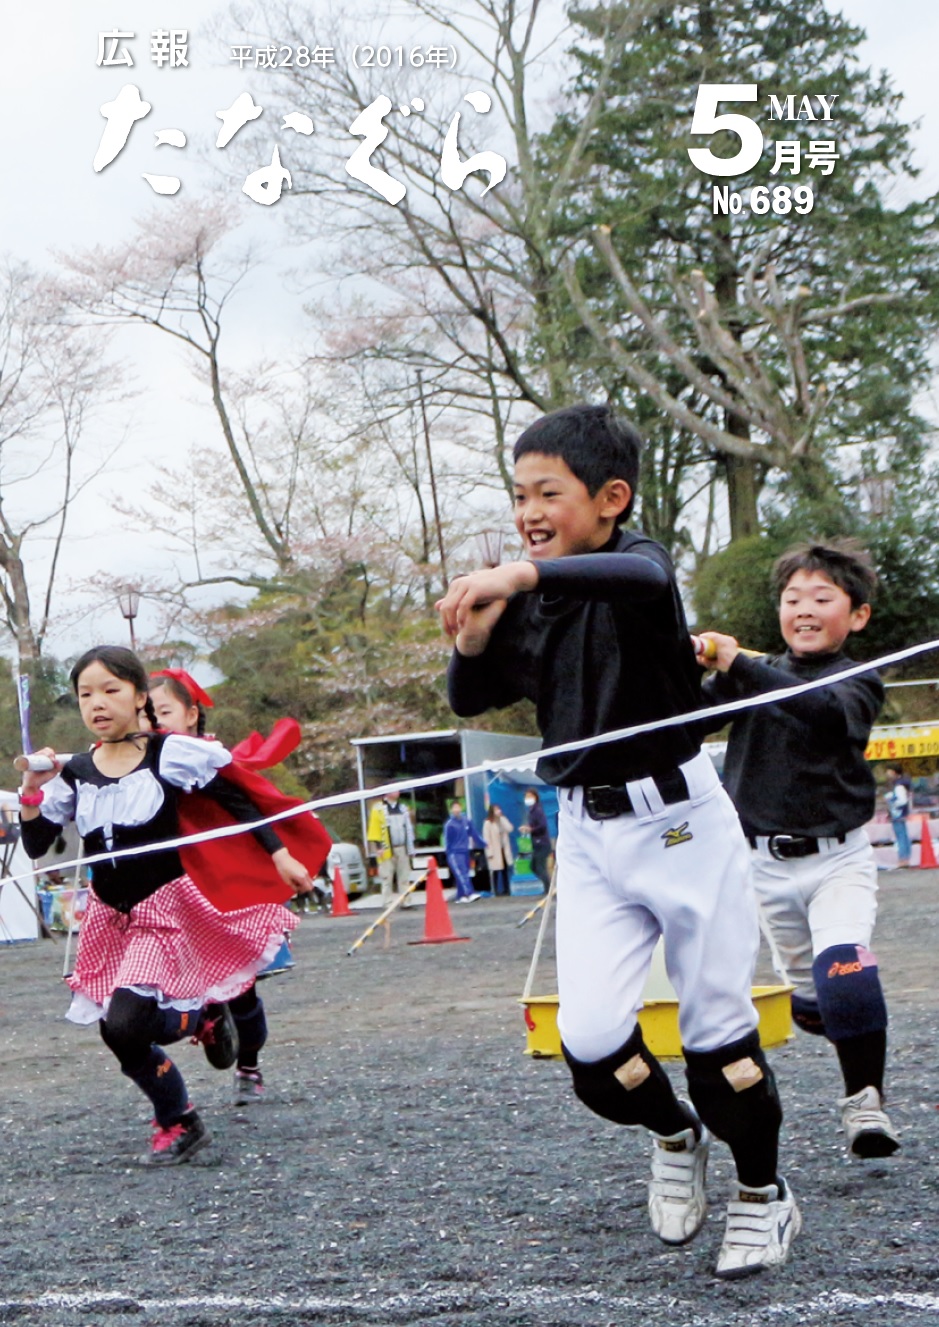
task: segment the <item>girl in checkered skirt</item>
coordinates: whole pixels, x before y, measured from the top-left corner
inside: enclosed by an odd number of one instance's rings
[[[202,859],[198,884],[187,873],[179,850],[156,847],[140,855],[113,858],[94,864],[88,911],[82,925],[75,969],[69,981],[74,993],[69,1018],[82,1023],[100,1019],[102,1037],[128,1075],[152,1102],[155,1117],[152,1147],[143,1162],[161,1167],[186,1161],[210,1139],[190,1100],[180,1070],[161,1048],[194,1033],[210,1042],[206,1052],[219,1068],[234,1063],[235,1041],[200,1017],[206,1001],[223,1002],[245,992],[282,943],[284,930],[297,924],[282,905],[286,898],[311,888],[311,864],[292,855],[269,826],[231,840],[242,857],[256,839],[262,862],[252,892],[241,891],[239,908],[228,908]],[[194,789],[224,809],[229,818],[246,824],[260,817],[258,809],[224,773],[232,755],[218,743],[155,731],[141,731],[141,712],[156,729],[146,670],[131,650],[103,645],[85,653],[70,673],[83,721],[96,740],[93,749],[59,762],[50,748],[41,751],[56,763],[53,772],[26,771],[20,796],[23,844],[32,858],[44,854],[65,822],[74,818],[88,854],[157,845],[179,834],[179,807]]]
[[[257,992],[256,982],[227,1003],[235,1025],[238,1049],[234,1078],[234,1105],[242,1106],[260,1102],[264,1093],[264,1081],[259,1062],[260,1053],[268,1039],[268,1026],[264,1004]],[[152,673],[150,679],[150,697],[161,731],[211,739],[215,736],[206,732],[206,710],[214,707],[213,699],[186,670],[171,668]],[[279,720],[270,737],[265,741],[257,734],[233,748],[231,754],[236,764],[253,770],[268,769],[282,760],[300,742],[301,730],[296,720]],[[273,795],[279,796],[272,785],[265,785]],[[219,1007],[213,1005],[208,1012],[214,1015]]]

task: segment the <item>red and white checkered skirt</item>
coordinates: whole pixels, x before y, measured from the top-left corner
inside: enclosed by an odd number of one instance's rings
[[[187,874],[169,882],[124,914],[106,906],[89,890],[88,909],[82,921],[74,971],[67,981],[76,995],[103,1007],[117,987],[144,986],[156,989],[165,1001],[228,1001],[245,991],[282,946],[285,933],[298,925],[298,920],[282,903],[260,904],[229,912],[220,912],[209,902]]]

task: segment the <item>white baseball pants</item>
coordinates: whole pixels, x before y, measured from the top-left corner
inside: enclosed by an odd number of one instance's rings
[[[786,970],[780,976],[792,982],[799,995],[814,999],[813,958],[829,947],[850,943],[870,948],[877,910],[877,866],[865,829],[852,830],[841,845],[834,839],[820,839],[821,852],[803,858],[776,860],[771,854],[767,839],[759,838],[751,857],[754,885],[764,915]]]
[[[759,1021],[750,996],[759,940],[756,904],[750,881],[749,850],[734,809],[706,752],[682,765],[689,791],[688,801],[665,805],[652,778],[626,784],[635,812],[607,820],[592,820],[584,810],[582,789],[559,789],[557,960],[560,1005],[559,1026],[564,1043],[575,1058],[589,1063],[616,1052],[633,1032],[655,943],[663,936],[667,972],[679,998],[679,1024],[684,1047],[695,1052],[714,1051],[749,1034]]]

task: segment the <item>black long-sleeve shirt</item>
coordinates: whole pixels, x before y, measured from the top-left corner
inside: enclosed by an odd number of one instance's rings
[[[546,814],[540,802],[536,802],[531,806],[526,808],[526,816],[529,827],[531,841],[533,848],[542,850],[550,849],[551,845],[550,831]]]
[[[884,687],[877,672],[870,672],[834,685],[737,715],[733,720],[724,767],[724,783],[748,832],[757,836],[784,833],[828,837],[846,833],[870,821],[875,807],[875,780],[864,755],[872,725],[884,702]],[[789,651],[783,656],[751,658],[740,653],[727,673],[710,674],[701,691],[711,705],[752,697],[852,668],[854,662],[842,653],[799,660]]]
[[[664,548],[646,536],[617,530],[602,551],[536,562],[540,581],[533,592],[514,595],[495,627],[483,653],[469,658],[454,650],[448,674],[449,703],[459,716],[471,716],[527,698],[536,703],[539,728],[548,747],[695,710],[700,706],[700,671],[695,661],[673,567]],[[621,785],[626,781],[665,772],[699,752],[699,739],[692,729],[683,725],[646,735],[538,761],[539,776],[558,786]]]

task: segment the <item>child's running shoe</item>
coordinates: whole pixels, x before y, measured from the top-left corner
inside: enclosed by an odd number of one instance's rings
[[[162,1167],[181,1164],[187,1161],[211,1141],[211,1137],[196,1111],[191,1108],[174,1124],[165,1128],[153,1120],[153,1136],[150,1152],[141,1158],[142,1165]]]
[[[750,1187],[735,1181],[727,1211],[726,1228],[716,1267],[716,1276],[728,1279],[739,1279],[781,1265],[786,1261],[791,1241],[801,1230],[802,1218],[789,1186],[773,1184],[761,1187]]]
[[[191,1042],[201,1044],[210,1065],[219,1070],[227,1070],[236,1063],[239,1049],[239,1040],[236,1024],[227,1003],[206,1005],[194,1036]]]
[[[699,1139],[692,1127],[670,1136],[664,1136],[653,1133],[652,1170],[648,1193],[648,1209],[653,1230],[666,1244],[688,1243],[699,1231],[706,1217],[707,1207],[705,1180],[709,1148],[709,1133],[702,1125]]]
[[[238,1068],[235,1073],[234,1082],[234,1102],[236,1106],[252,1104],[262,1100],[264,1093],[263,1077],[260,1070]]]
[[[900,1141],[883,1106],[880,1094],[874,1086],[867,1086],[854,1095],[839,1100],[848,1150],[853,1155],[860,1158],[874,1158],[890,1156],[900,1147]]]

